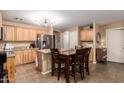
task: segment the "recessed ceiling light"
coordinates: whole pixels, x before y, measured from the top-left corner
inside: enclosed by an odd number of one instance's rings
[[[13,18],[18,21],[23,21],[24,19],[16,17]]]

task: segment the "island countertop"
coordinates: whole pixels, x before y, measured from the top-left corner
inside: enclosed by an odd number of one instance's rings
[[[41,49],[39,50],[36,51],[46,54],[49,53],[51,53],[50,50],[51,49]]]

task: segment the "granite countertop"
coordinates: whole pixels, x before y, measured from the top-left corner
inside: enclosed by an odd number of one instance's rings
[[[51,49],[41,49],[36,51],[46,54],[51,53],[50,50]]]
[[[38,48],[19,48],[17,49],[13,49],[13,51],[19,51],[30,50],[36,50]]]
[[[6,51],[7,54],[7,58],[11,57],[15,57],[15,53],[12,51]]]
[[[0,51],[1,52],[6,52],[7,56],[7,58],[11,57],[15,57],[15,53],[12,51],[9,50],[5,51]]]

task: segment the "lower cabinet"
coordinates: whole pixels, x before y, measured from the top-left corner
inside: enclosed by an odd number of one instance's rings
[[[15,51],[15,65],[23,64],[24,60],[23,62],[24,59],[23,58],[23,51]]]
[[[4,65],[4,68],[7,69],[8,73],[8,78],[10,83],[14,83],[15,81],[15,64],[14,66],[15,57],[9,57],[8,56],[7,61]]]
[[[24,49],[26,50],[16,51],[15,52],[15,65],[18,65],[28,63],[35,62],[36,58],[36,50],[34,49]]]

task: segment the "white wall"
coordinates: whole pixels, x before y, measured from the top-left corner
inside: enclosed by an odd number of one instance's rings
[[[75,27],[71,28],[67,30],[62,33],[63,35],[62,34],[62,39],[63,41],[62,40],[63,44],[63,48],[66,49],[72,49],[73,48],[74,49],[77,44],[78,46],[78,27]]]
[[[65,49],[69,49],[69,31],[65,31],[64,33],[63,31],[63,48]]]
[[[78,45],[78,31],[76,30],[73,31],[70,31],[70,35],[69,33],[70,37],[69,35],[70,44],[69,48],[72,49],[76,48],[74,47]]]

